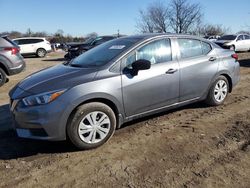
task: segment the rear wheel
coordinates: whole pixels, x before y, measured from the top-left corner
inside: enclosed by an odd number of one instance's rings
[[[5,84],[7,79],[6,74],[2,68],[0,68],[0,87]]]
[[[45,49],[39,48],[36,53],[37,56],[40,57],[45,57],[47,53]]]
[[[96,102],[91,102],[93,103],[88,103],[78,107],[71,121],[67,127],[67,132],[68,136],[71,141],[77,148],[82,149],[90,149],[95,148],[103,144],[109,140],[113,134],[115,130],[116,126],[116,118],[114,113],[112,109],[108,106],[102,103]]]
[[[226,78],[223,76],[219,76],[212,85],[209,91],[206,101],[206,103],[213,106],[217,106],[223,104],[228,94],[229,90],[229,84],[227,78]]]

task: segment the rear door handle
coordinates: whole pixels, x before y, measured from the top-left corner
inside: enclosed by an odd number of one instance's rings
[[[169,70],[164,73],[168,74],[172,74],[178,71],[177,70],[177,69],[170,68]]]
[[[214,61],[218,58],[214,57],[211,57],[210,56],[209,61]]]

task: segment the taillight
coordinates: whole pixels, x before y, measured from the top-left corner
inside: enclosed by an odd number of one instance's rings
[[[234,53],[236,54],[232,54],[231,57],[235,59],[237,62],[238,60],[238,54]]]
[[[19,51],[19,48],[14,47],[11,47],[3,49],[6,51],[11,51],[12,56],[13,55],[17,55],[15,54],[19,53],[20,49]]]

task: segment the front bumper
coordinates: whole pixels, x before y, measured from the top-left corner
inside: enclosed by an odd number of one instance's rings
[[[21,100],[15,100],[11,102],[10,107],[13,121],[15,130],[16,130],[18,136],[24,138],[36,139],[43,140],[52,140],[56,141],[61,140],[66,140],[66,127],[68,116],[66,112],[66,104],[59,100],[57,100],[45,105],[34,106],[30,107],[22,107]]]

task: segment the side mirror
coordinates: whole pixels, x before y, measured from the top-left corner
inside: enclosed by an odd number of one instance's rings
[[[134,62],[133,62],[131,66],[132,66],[132,74],[134,75],[138,75],[139,70],[145,70],[150,69],[151,65],[151,62],[147,60],[143,59],[140,59],[138,60]]]

